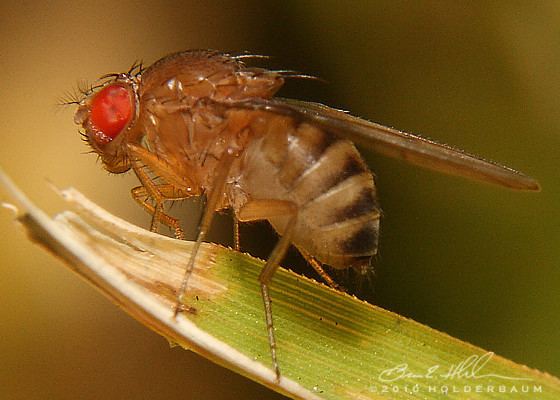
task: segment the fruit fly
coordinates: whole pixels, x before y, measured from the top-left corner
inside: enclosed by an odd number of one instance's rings
[[[337,285],[323,269],[323,264],[338,269],[352,268],[364,272],[377,252],[380,213],[373,176],[353,143],[360,144],[379,153],[432,169],[520,190],[539,190],[536,180],[514,170],[432,141],[361,119],[320,104],[273,97],[289,77],[306,77],[289,71],[275,71],[247,66],[244,59],[257,56],[242,55],[236,56],[209,50],[191,50],[168,55],[147,68],[137,63],[128,72],[102,76],[99,85],[82,92],[82,97],[70,102],[78,105],[74,121],[82,127],[82,135],[110,173],[120,174],[132,169],[142,185],[132,189],[132,197],[152,216],[151,231],[157,231],[160,223],[170,227],[181,240],[184,236],[178,220],[166,213],[164,203],[199,196],[206,196],[206,205],[177,298],[174,316],[181,311],[198,250],[207,233],[216,211],[231,209],[234,217],[234,248],[239,249],[239,223],[266,219],[280,236],[259,277],[273,367],[278,381],[280,374],[276,354],[269,284],[290,245],[294,245],[308,262],[330,286]]]

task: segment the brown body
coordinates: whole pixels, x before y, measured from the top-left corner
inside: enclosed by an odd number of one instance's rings
[[[171,55],[159,61],[142,73],[138,86],[138,118],[125,134],[108,144],[118,150],[121,158],[109,160],[115,164],[133,165],[131,160],[136,158],[164,182],[173,187],[172,199],[201,195],[212,189],[220,162],[225,152],[233,152],[235,156],[227,175],[222,198],[215,209],[231,208],[239,220],[245,220],[241,211],[247,202],[256,199],[288,202],[297,208],[298,216],[291,240],[294,245],[312,255],[319,261],[335,268],[364,267],[376,252],[380,213],[377,207],[373,177],[352,143],[292,115],[283,115],[264,110],[228,107],[226,103],[255,98],[270,98],[284,82],[282,76],[270,71],[246,68],[241,62],[218,53],[195,51]],[[265,211],[262,216],[282,235],[290,215],[267,217]],[[157,157],[157,163],[150,160],[151,155]],[[148,150],[149,154],[141,153],[142,149]]]
[[[237,229],[237,221],[268,220],[281,236],[259,277],[264,304],[270,347],[277,380],[280,376],[277,360],[268,284],[290,244],[294,244],[331,287],[337,286],[322,269],[321,263],[340,269],[351,267],[364,271],[377,251],[380,211],[377,202],[373,177],[352,142],[363,144],[380,153],[428,168],[521,190],[539,190],[538,182],[516,171],[423,138],[360,119],[322,105],[272,97],[290,74],[245,66],[241,60],[250,56],[235,57],[212,51],[196,50],[169,55],[145,70],[135,65],[128,73],[107,75],[108,80],[83,93],[84,98],[72,102],[79,105],[74,120],[85,129],[84,137],[110,172],[121,173],[133,168],[142,185],[132,190],[133,198],[152,215],[152,231],[161,223],[173,228],[178,239],[184,237],[178,221],[165,213],[165,201],[206,195],[207,203],[178,297],[175,315],[180,311],[198,249],[211,223],[215,211],[227,208],[233,209]],[[235,242],[238,249],[238,232],[235,228]]]

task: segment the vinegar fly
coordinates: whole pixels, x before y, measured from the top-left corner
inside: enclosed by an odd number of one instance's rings
[[[273,97],[288,78],[305,76],[287,71],[276,71],[246,66],[244,61],[249,55],[236,56],[208,50],[191,50],[168,55],[147,68],[137,63],[127,72],[102,76],[97,86],[82,91],[82,96],[71,103],[79,105],[74,121],[83,128],[82,135],[94,152],[99,155],[107,172],[119,174],[132,169],[142,185],[132,189],[132,197],[152,216],[151,231],[157,231],[160,223],[170,227],[181,240],[184,236],[178,220],[166,213],[164,203],[204,195],[206,204],[177,298],[174,316],[183,308],[184,297],[200,244],[205,238],[216,211],[231,209],[234,217],[234,246],[239,249],[239,223],[266,219],[281,236],[259,276],[273,367],[278,381],[280,375],[276,354],[269,284],[289,246],[294,245],[308,262],[330,286],[337,286],[323,269],[323,264],[338,269],[353,268],[363,272],[369,268],[371,259],[377,253],[380,213],[373,176],[354,145],[359,144],[379,153],[442,172],[496,184],[513,189],[535,191],[540,189],[535,180],[517,171],[432,141],[358,118],[320,104]]]

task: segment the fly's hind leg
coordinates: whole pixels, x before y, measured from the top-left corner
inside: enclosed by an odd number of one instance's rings
[[[277,383],[280,379],[280,371],[277,359],[276,350],[277,346],[274,332],[272,312],[271,299],[269,292],[269,284],[280,263],[284,257],[291,243],[295,227],[297,222],[298,208],[294,203],[288,201],[274,200],[249,200],[237,213],[237,218],[241,221],[246,222],[256,220],[268,219],[276,217],[282,217],[286,218],[286,224],[281,237],[272,252],[259,276],[259,280],[261,285],[261,293],[264,305],[267,332],[273,367]]]
[[[346,291],[343,287],[333,280],[331,276],[327,273],[320,262],[303,249],[298,246],[298,250],[303,257],[304,257],[307,262],[318,274],[325,282],[330,287],[337,290],[342,291]]]
[[[240,249],[240,236],[239,221],[237,217],[234,212],[233,219],[233,232],[234,250],[238,251],[239,253]]]
[[[178,219],[170,216],[163,211],[163,202],[169,200],[180,200],[186,198],[185,196],[181,196],[172,185],[162,184],[154,187],[161,196],[161,199],[159,203],[155,199],[155,205],[149,200],[153,198],[148,193],[147,189],[143,186],[136,187],[131,190],[131,194],[134,200],[148,212],[152,217],[151,231],[157,231],[157,223],[162,223],[171,229],[174,233],[175,239],[184,240],[185,236]]]

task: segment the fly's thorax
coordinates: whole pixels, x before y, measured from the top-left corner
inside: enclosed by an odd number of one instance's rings
[[[173,175],[158,173],[164,180],[182,190],[188,189],[196,193],[202,193],[211,189],[220,164],[225,154],[239,158],[249,142],[253,140],[252,131],[249,127],[252,121],[259,117],[260,111],[237,110],[212,103],[200,103],[188,108],[176,107],[172,104],[159,102],[154,99],[147,101],[141,102],[141,109],[137,125],[142,134],[141,145],[157,158],[157,163],[166,171],[173,171]],[[184,186],[181,182],[188,182],[189,187]]]
[[[192,106],[201,100],[208,99],[215,101],[239,100],[253,98],[271,98],[285,82],[279,74],[263,69],[246,67],[244,63],[234,57],[219,52],[204,50],[195,50],[173,54],[163,58],[155,63],[142,74],[142,82],[140,90],[140,98],[155,99],[166,102],[179,101],[186,106]]]

